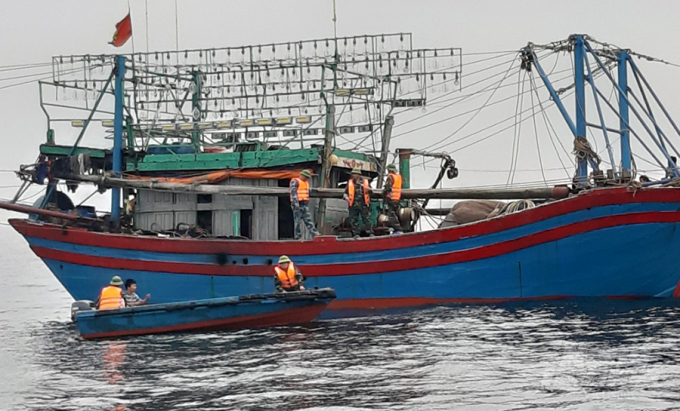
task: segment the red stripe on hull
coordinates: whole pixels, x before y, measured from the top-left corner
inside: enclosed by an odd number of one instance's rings
[[[82,334],[81,336],[86,339],[91,339],[153,334],[188,331],[209,331],[228,330],[250,328],[262,328],[287,325],[305,324],[312,321],[326,308],[326,304],[322,303],[318,303],[310,306],[280,311],[259,315],[245,316],[198,322],[174,326],[158,327],[145,329],[112,331],[92,334]]]
[[[524,237],[482,247],[428,256],[357,263],[345,263],[322,265],[304,265],[304,274],[312,277],[371,274],[418,269],[491,258],[537,245],[596,230],[626,225],[656,223],[680,223],[680,212],[648,212],[644,213],[618,215],[589,220],[547,230]],[[239,276],[273,276],[273,267],[262,265],[222,265],[136,260],[94,256],[60,251],[42,247],[34,246],[32,248],[38,257],[76,264],[115,269],[185,274]]]
[[[500,218],[480,222],[475,224],[421,233],[415,233],[398,236],[353,240],[339,240],[334,237],[317,237],[312,242],[289,241],[264,242],[231,240],[166,239],[128,235],[90,232],[81,228],[63,228],[57,225],[32,223],[25,220],[9,220],[15,229],[25,236],[32,236],[62,242],[93,246],[105,246],[111,248],[161,252],[212,254],[261,255],[284,254],[292,256],[391,250],[452,241],[464,238],[480,236],[522,226],[577,211],[601,206],[657,202],[661,203],[680,202],[680,188],[657,188],[644,190],[630,191],[626,188],[597,189],[596,190]]]

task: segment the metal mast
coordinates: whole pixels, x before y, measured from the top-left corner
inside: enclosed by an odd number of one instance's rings
[[[584,40],[582,35],[576,35],[574,43],[574,57],[575,69],[574,74],[576,103],[576,135],[575,146],[586,141],[585,80],[584,73],[585,53]],[[586,185],[588,180],[588,164],[587,157],[580,155],[578,157],[578,165],[576,179],[577,184]]]
[[[114,176],[120,178],[122,170],[123,146],[123,118],[124,90],[125,64],[126,60],[125,56],[117,56],[115,70],[115,86],[114,90],[115,96],[114,127],[114,135],[113,158],[112,170]],[[111,189],[111,220],[114,227],[119,227],[120,223],[121,199],[121,189],[117,187]]]
[[[628,94],[627,71],[628,54],[626,50],[621,50],[618,55],[618,76],[619,98],[620,127],[621,133],[620,141],[621,153],[621,169],[622,177],[630,176],[631,166],[630,131],[629,121]]]

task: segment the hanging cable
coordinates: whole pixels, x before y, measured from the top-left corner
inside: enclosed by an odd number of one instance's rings
[[[538,133],[536,121],[536,114],[534,110],[535,105],[534,102],[533,93],[530,93],[530,98],[532,113],[532,118],[535,137],[538,159],[540,168],[543,179],[546,183],[546,187],[547,185],[546,177],[545,175],[540,148]],[[532,88],[533,72],[531,72],[530,75],[529,85],[530,89]]]
[[[517,102],[515,111],[513,141],[510,168],[506,185],[509,186],[514,180],[513,168],[516,168],[519,154],[519,143],[521,128],[522,117],[521,113],[523,102],[523,93],[524,81],[526,77],[526,70],[521,70],[517,72],[519,77],[524,76],[518,86],[518,91]],[[519,115],[519,121],[517,120]]]
[[[532,89],[535,95],[539,105],[541,114],[545,124],[547,133],[560,163],[568,178],[571,178],[571,175],[568,170],[561,158],[561,156],[558,150],[554,140],[557,140],[568,159],[571,158],[568,152],[564,146],[559,139],[557,134],[552,123],[547,115],[539,96],[535,80],[532,73],[530,80],[532,84]],[[554,133],[555,137],[553,140],[553,134]],[[571,166],[574,166],[573,162]]]

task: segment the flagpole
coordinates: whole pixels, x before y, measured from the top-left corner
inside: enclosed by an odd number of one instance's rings
[[[130,25],[132,31],[132,23],[131,12],[130,1],[128,0],[128,14],[130,17]],[[131,36],[132,43],[132,47],[133,61],[134,59],[135,50],[134,41],[134,36]]]

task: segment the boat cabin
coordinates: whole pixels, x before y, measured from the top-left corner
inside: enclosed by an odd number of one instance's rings
[[[259,240],[281,240],[294,238],[293,216],[289,197],[212,194],[160,191],[145,189],[125,189],[123,197],[130,215],[129,228],[135,231],[163,233],[194,230],[208,237],[229,237]],[[304,168],[313,172],[311,187],[320,187],[322,146],[294,149],[259,144],[243,143],[219,150],[214,147],[197,152],[191,144],[151,145],[145,153],[129,152],[125,155],[126,178],[186,182],[198,182],[232,186],[289,187],[291,179],[297,177]],[[344,187],[353,168],[360,168],[368,179],[377,178],[377,160],[371,155],[335,149],[331,157],[330,187]],[[341,199],[325,199],[324,225],[318,224],[318,199],[312,198],[310,204],[318,229],[324,234],[339,234],[338,229],[348,215],[346,202]],[[91,158],[92,174],[100,174],[109,167],[110,153],[103,150],[81,148],[78,152]],[[69,147],[43,144],[40,152],[50,161],[66,160]]]

